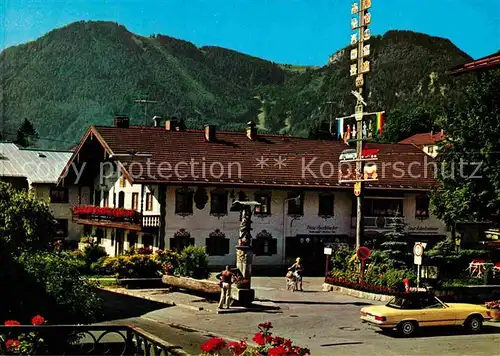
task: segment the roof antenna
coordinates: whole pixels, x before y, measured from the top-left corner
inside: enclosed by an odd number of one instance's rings
[[[144,114],[145,126],[148,126],[148,119],[147,112],[147,108],[149,104],[158,104],[161,102],[157,101],[150,100],[144,99],[137,99],[139,100],[135,100],[135,103],[142,105],[144,105]]]

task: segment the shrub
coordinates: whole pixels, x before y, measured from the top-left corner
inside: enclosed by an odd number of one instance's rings
[[[153,259],[151,255],[140,255],[137,254],[129,256],[122,255],[114,257],[108,257],[102,261],[102,267],[96,266],[94,267],[99,267],[108,274],[114,274],[118,278],[150,278],[159,277],[161,274],[162,267],[157,261]]]
[[[178,265],[175,270],[175,274],[186,277],[189,277],[199,279],[203,279],[208,278],[209,274],[208,267],[208,256],[206,252],[204,247],[191,245],[183,249],[179,256]]]
[[[164,273],[169,274],[173,274],[176,269],[178,268],[179,256],[176,252],[169,250],[158,250],[154,253],[153,257],[162,267]]]
[[[57,315],[74,323],[87,323],[95,320],[100,309],[101,302],[95,293],[93,288],[97,285],[80,277],[78,261],[69,254],[56,254],[44,252],[40,252],[35,254],[23,253],[18,259],[30,278],[43,288],[46,294],[52,298],[60,309],[62,309],[64,314]]]

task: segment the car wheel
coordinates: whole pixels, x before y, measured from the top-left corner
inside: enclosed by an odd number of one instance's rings
[[[483,325],[483,321],[482,317],[478,316],[471,316],[466,320],[465,325],[469,332],[473,333],[477,333],[481,331]]]
[[[417,324],[415,322],[411,321],[402,321],[398,326],[398,331],[401,336],[408,337],[412,336],[415,332],[417,328]]]

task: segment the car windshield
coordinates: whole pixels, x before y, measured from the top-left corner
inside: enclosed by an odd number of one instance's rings
[[[386,305],[388,307],[400,309],[418,309],[425,308],[448,307],[447,305],[434,296],[422,294],[423,295],[412,295],[410,294],[406,296],[396,296],[391,299]]]
[[[393,297],[386,305],[386,306],[399,309],[403,309],[407,303],[407,299],[402,297],[396,296],[398,297]]]

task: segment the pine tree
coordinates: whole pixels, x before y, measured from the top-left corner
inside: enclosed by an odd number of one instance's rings
[[[17,137],[15,143],[23,147],[27,147],[32,146],[36,144],[39,138],[38,134],[36,130],[32,124],[28,119],[25,119],[23,123],[20,126],[17,132]]]
[[[410,255],[408,249],[406,226],[404,219],[398,211],[391,226],[392,230],[384,234],[384,240],[381,244],[381,250],[388,255],[390,263],[397,269],[405,269],[408,264]]]

